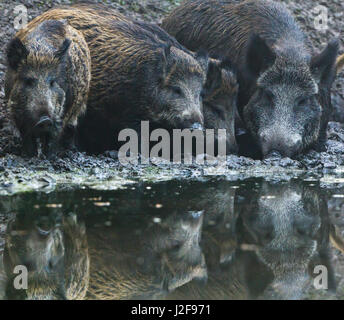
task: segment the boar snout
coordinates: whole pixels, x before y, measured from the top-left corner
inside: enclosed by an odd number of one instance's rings
[[[53,122],[49,116],[42,116],[36,124],[35,123],[34,130],[35,132],[40,133],[49,132],[51,129],[53,125]]]
[[[203,131],[204,129],[202,125],[200,124],[202,123],[196,122],[192,124],[190,128],[192,130],[199,130]]]
[[[282,156],[278,151],[274,150],[273,150],[270,152],[265,156],[264,155],[264,159],[281,159],[282,157]]]
[[[262,149],[263,157],[264,159],[274,157],[274,158],[279,157],[291,157],[300,152],[302,148],[302,139],[301,135],[296,133],[290,134],[286,132],[281,133],[276,135],[276,132],[271,132],[270,129],[262,132],[259,136],[260,141]]]
[[[176,129],[182,129],[180,130],[188,129],[191,131],[199,130],[204,131],[204,127],[202,122],[195,121],[189,120],[183,120],[178,124]]]
[[[181,129],[188,129],[192,131],[195,130],[204,130],[204,122],[202,114],[197,112],[197,113],[185,115],[180,119],[180,125]]]

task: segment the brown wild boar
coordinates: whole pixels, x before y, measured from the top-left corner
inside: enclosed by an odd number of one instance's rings
[[[68,24],[82,33],[90,49],[92,65],[92,77],[88,102],[87,112],[81,124],[79,134],[81,148],[93,153],[98,153],[111,149],[117,149],[120,143],[117,138],[120,131],[127,128],[132,128],[139,132],[141,120],[149,120],[152,130],[156,127],[169,129],[198,128],[203,126],[203,119],[201,95],[206,78],[208,66],[208,56],[204,53],[194,54],[182,46],[172,37],[156,25],[133,21],[112,10],[107,11],[106,7],[98,5],[82,4],[64,8],[51,10],[31,21],[26,29],[18,34],[26,33],[43,21],[53,19],[65,19]]]
[[[204,257],[199,244],[203,218],[202,213],[194,212],[185,212],[176,214],[170,214],[162,219],[162,223],[156,224],[148,223],[135,228],[136,221],[131,219],[131,224],[125,227],[120,222],[110,228],[96,228],[88,229],[88,237],[91,262],[90,270],[91,274],[89,289],[87,299],[113,300],[162,299],[170,292],[181,286],[195,279],[202,280],[206,279],[207,273]]]
[[[18,33],[10,43],[7,50],[8,68],[6,75],[5,91],[9,109],[15,124],[21,135],[23,142],[23,152],[32,157],[37,154],[37,139],[41,140],[43,153],[48,156],[54,154],[61,149],[72,147],[74,142],[74,134],[80,115],[84,113],[86,109],[91,73],[91,62],[89,49],[81,33],[70,26],[64,21],[47,20],[24,32]]]

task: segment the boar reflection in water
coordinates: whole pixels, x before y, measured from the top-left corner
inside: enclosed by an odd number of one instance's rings
[[[303,299],[313,283],[314,267],[318,265],[327,266],[329,274],[329,289],[335,290],[334,272],[330,262],[329,243],[330,233],[333,229],[328,219],[327,204],[319,188],[291,183],[279,184],[272,184],[263,182],[256,191],[241,189],[235,195],[235,214],[225,216],[226,209],[222,213],[224,218],[208,224],[206,217],[204,225],[201,244],[205,254],[208,271],[208,282],[204,288],[192,283],[176,290],[169,296],[173,299],[239,299]],[[206,209],[205,218],[208,213]]]
[[[172,213],[166,219],[162,219],[161,223],[151,224],[135,229],[128,227],[96,229],[89,232],[89,243],[91,259],[91,279],[89,293],[89,298],[94,299],[154,299],[163,298],[171,291],[195,279],[203,280],[207,278],[205,261],[199,245],[203,216],[202,212],[193,211],[181,214]]]
[[[170,291],[194,279],[205,280],[207,276],[204,257],[201,252],[199,244],[203,215],[202,211],[192,211],[181,214],[173,213],[159,223],[144,223],[140,220],[140,230],[132,227],[137,222],[133,221],[126,227],[119,227],[89,228],[87,235],[88,245],[84,225],[77,221],[76,217],[62,218],[62,222],[47,227],[49,217],[40,217],[35,223],[30,223],[31,218],[19,216],[8,225],[4,258],[7,274],[9,279],[6,291],[7,298],[13,299],[145,299],[162,298]],[[13,288],[13,281],[16,275],[12,273],[15,265],[25,265],[29,271],[28,290],[17,290]],[[89,259],[91,264],[89,269]]]
[[[272,183],[247,180],[239,189],[230,182],[191,183],[182,186],[178,183],[163,183],[147,193],[139,191],[119,191],[111,207],[116,209],[110,223],[103,227],[102,218],[109,219],[109,210],[103,218],[101,211],[94,215],[95,208],[88,212],[89,203],[79,204],[75,208],[88,215],[87,235],[83,224],[75,216],[57,217],[49,228],[45,226],[47,217],[35,218],[18,214],[15,220],[8,224],[4,260],[10,280],[14,265],[23,264],[29,268],[29,288],[24,293],[7,287],[7,297],[12,298],[45,299],[193,299],[292,299],[305,298],[313,282],[315,266],[325,265],[329,272],[329,288],[335,290],[336,285],[330,260],[329,239],[338,240],[338,236],[331,233],[334,229],[328,218],[327,202],[323,192],[318,186],[311,186],[304,182]],[[159,210],[155,207],[157,199],[161,205]],[[64,207],[68,206],[69,199],[65,199]],[[337,246],[344,241],[335,241]],[[97,224],[92,223],[93,216]]]
[[[83,299],[88,289],[89,273],[89,262],[85,224],[78,223],[76,215],[69,215],[67,217],[25,214],[19,214],[14,220],[10,221],[7,227],[5,248],[4,253],[4,264],[6,273],[9,277],[7,284],[6,293],[7,299],[51,300],[71,299]],[[26,266],[28,273],[28,286],[27,290],[19,290],[14,287],[14,278],[18,275],[13,273],[14,268],[19,265]]]

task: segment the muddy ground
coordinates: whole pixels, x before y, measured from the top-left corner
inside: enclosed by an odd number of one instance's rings
[[[17,5],[24,4],[28,8],[29,20],[54,6],[76,2],[68,0],[44,1],[33,0],[25,1],[1,0],[0,5],[1,16],[0,21],[0,192],[10,193],[32,189],[36,189],[51,183],[58,185],[63,182],[79,184],[86,183],[91,180],[98,184],[103,181],[112,179],[116,180],[131,179],[142,177],[154,180],[173,176],[182,177],[198,176],[204,174],[204,169],[200,166],[194,166],[165,165],[161,166],[124,168],[120,166],[117,160],[112,157],[113,153],[108,153],[99,157],[90,157],[80,153],[69,152],[62,158],[48,161],[41,158],[31,159],[24,159],[20,157],[20,139],[11,126],[4,102],[4,77],[6,68],[5,49],[8,42],[15,33],[13,22],[15,17],[14,9]],[[272,161],[268,163],[241,157],[232,156],[228,158],[228,169],[227,174],[234,178],[250,175],[260,175],[265,171],[277,178],[286,175],[298,175],[302,172],[309,171],[322,174],[332,170],[342,171],[344,163],[344,126],[339,122],[344,120],[344,86],[344,75],[341,74],[335,84],[333,91],[333,101],[336,111],[333,117],[334,122],[330,124],[328,135],[329,139],[327,152],[321,154],[312,152],[295,160],[287,159]],[[302,26],[311,38],[316,48],[321,50],[332,37],[341,37],[341,52],[344,51],[344,37],[341,33],[344,28],[344,3],[339,0],[333,0],[326,3],[329,13],[329,27],[327,31],[315,30],[314,17],[312,11],[316,6],[325,3],[319,0],[315,1],[311,0],[303,1],[288,0],[284,1],[293,12]],[[134,0],[128,1],[119,0],[115,1],[103,1],[125,14],[135,18],[159,23],[166,14],[182,1],[176,0]]]

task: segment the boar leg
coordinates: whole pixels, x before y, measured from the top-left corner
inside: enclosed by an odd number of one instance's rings
[[[51,158],[55,156],[59,150],[59,143],[58,145],[59,137],[59,128],[55,128],[57,129],[45,134],[41,137],[42,147],[42,152],[47,158]]]
[[[50,158],[55,154],[54,149],[54,143],[52,138],[47,135],[45,135],[41,138],[42,146],[42,153],[48,158]]]
[[[323,125],[320,131],[318,140],[317,141],[314,146],[314,150],[318,152],[326,152],[327,148],[326,149],[327,137],[327,131],[328,121]]]
[[[72,125],[69,125],[65,127],[62,134],[60,138],[60,143],[63,149],[68,150],[76,150],[75,141],[76,131],[76,127]]]
[[[23,143],[23,155],[25,156],[32,157],[37,156],[38,148],[36,139],[32,136],[28,136],[24,138]]]

